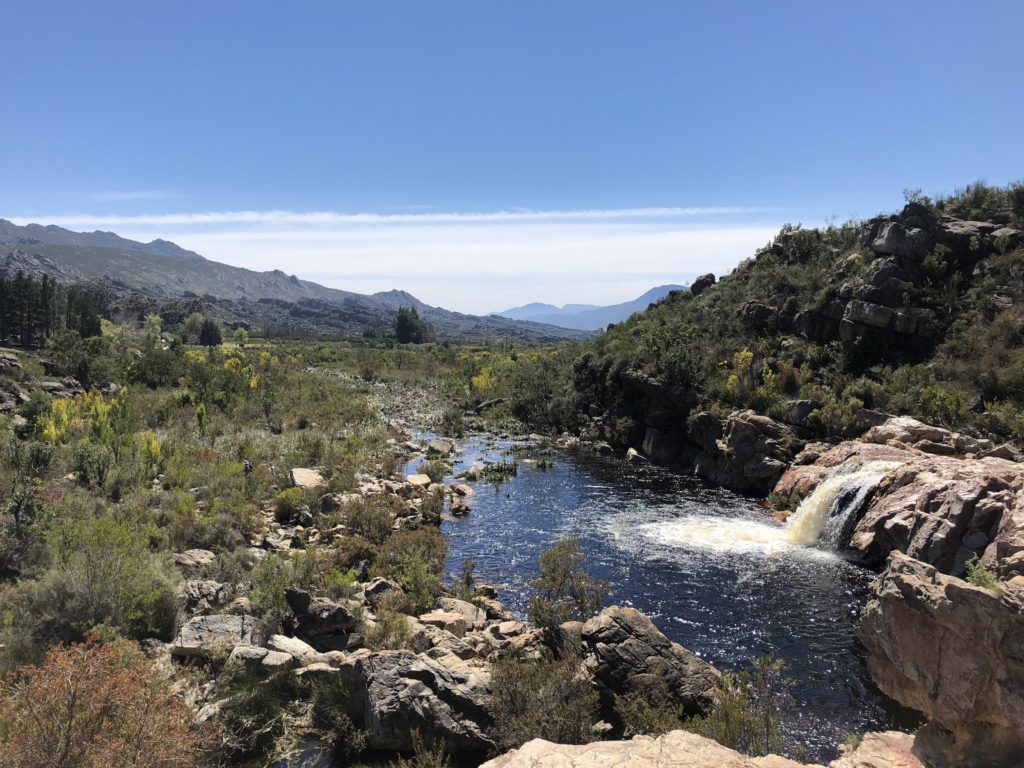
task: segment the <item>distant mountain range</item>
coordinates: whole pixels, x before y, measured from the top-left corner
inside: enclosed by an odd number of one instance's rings
[[[670,284],[653,288],[634,300],[608,306],[577,304],[569,304],[559,307],[554,305],[535,302],[492,314],[492,315],[516,320],[527,321],[559,326],[565,328],[586,331],[603,330],[608,324],[622,322],[635,313],[644,310],[651,304],[663,298],[671,292],[677,290],[687,290],[687,286]]]
[[[426,305],[408,292],[395,290],[367,295],[331,288],[278,271],[259,272],[215,262],[163,239],[142,244],[110,232],[77,233],[54,225],[29,224],[21,226],[0,218],[0,274],[13,274],[20,270],[33,275],[46,274],[64,283],[101,280],[123,293],[134,292],[151,298],[150,306],[183,301],[206,304],[226,321],[247,323],[259,327],[273,326],[308,333],[352,334],[389,328],[399,307],[414,307],[433,325],[441,338],[487,339],[505,338],[529,341],[553,341],[583,337],[588,334],[527,320],[467,315]]]

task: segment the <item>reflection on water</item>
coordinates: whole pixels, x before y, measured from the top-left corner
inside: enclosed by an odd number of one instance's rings
[[[524,615],[530,582],[540,552],[565,535],[577,536],[586,554],[588,571],[610,581],[609,603],[631,605],[649,615],[670,638],[723,669],[739,669],[752,658],[772,652],[788,662],[799,710],[787,728],[818,760],[832,757],[843,730],[885,729],[895,724],[885,702],[870,683],[853,633],[872,575],[835,553],[793,543],[782,525],[775,523],[752,501],[723,490],[706,487],[694,479],[652,466],[633,467],[613,458],[564,455],[547,471],[521,464],[518,476],[497,488],[477,482],[469,516],[443,524],[450,546],[447,568],[452,579],[468,557],[476,561],[478,579],[503,586],[500,597],[511,610]],[[465,445],[456,472],[484,458],[497,459],[502,446],[471,440]]]

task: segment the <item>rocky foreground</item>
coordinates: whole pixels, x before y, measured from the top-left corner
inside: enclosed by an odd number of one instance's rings
[[[833,446],[809,446],[777,481],[777,494],[807,496],[833,474],[868,462],[887,461],[891,467],[859,502],[849,546],[884,567],[858,633],[869,655],[869,670],[883,692],[928,718],[916,736],[896,733],[869,734],[830,765],[834,768],[897,766],[939,768],[1019,765],[1024,746],[1024,466],[964,437],[901,417],[870,429],[863,438]],[[428,612],[406,618],[410,639],[401,650],[372,650],[364,640],[377,623],[380,606],[402,587],[387,579],[365,580],[346,598],[328,599],[290,588],[287,593],[290,634],[277,634],[251,614],[244,598],[221,605],[219,585],[204,578],[213,554],[194,549],[175,558],[187,578],[183,591],[192,614],[168,650],[173,658],[226,659],[227,666],[267,677],[279,673],[340,682],[351,693],[347,714],[366,734],[369,748],[390,752],[410,752],[416,732],[474,760],[497,749],[490,673],[495,662],[508,656],[538,658],[547,648],[569,644],[582,650],[580,671],[600,694],[604,712],[611,712],[618,697],[662,687],[681,710],[693,715],[714,708],[719,672],[668,638],[634,609],[612,606],[586,622],[566,622],[553,637],[511,617],[485,586],[469,601],[443,594]],[[541,766],[792,766],[800,764],[780,756],[750,758],[695,734],[679,731],[659,737],[566,746],[535,740],[486,764],[490,768]],[[386,498],[395,510],[394,529],[436,524],[440,512],[426,500],[444,494],[450,512],[458,513],[474,495],[470,485],[439,486],[424,475],[410,475],[403,481],[363,479],[360,496]],[[282,520],[269,513],[258,549],[286,548],[314,533],[299,520]],[[213,686],[202,693],[201,720],[232,706],[231,694]],[[993,582],[979,586],[963,579],[968,561],[981,564]],[[316,475],[295,469],[291,482],[316,487]],[[444,455],[454,446],[437,440],[428,451]],[[351,501],[326,495],[321,501],[326,507]]]

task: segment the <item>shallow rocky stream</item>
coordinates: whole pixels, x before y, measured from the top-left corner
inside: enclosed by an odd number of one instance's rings
[[[474,559],[478,581],[500,585],[500,599],[517,614],[525,616],[529,584],[541,552],[561,537],[577,536],[586,554],[588,571],[610,582],[607,604],[631,605],[650,616],[669,637],[724,670],[741,668],[753,657],[773,653],[788,663],[797,708],[785,726],[793,740],[806,746],[808,758],[830,760],[845,731],[881,730],[910,723],[872,686],[854,632],[873,574],[832,551],[791,543],[755,502],[727,491],[707,487],[694,478],[649,465],[630,466],[619,459],[580,452],[555,454],[555,466],[544,470],[521,462],[518,474],[497,487],[484,480],[477,482],[468,517],[445,521],[443,529],[449,540],[448,577],[454,580],[466,558]],[[455,475],[474,464],[503,459],[509,449],[520,459],[539,455],[531,447],[477,437],[466,440],[453,468]]]

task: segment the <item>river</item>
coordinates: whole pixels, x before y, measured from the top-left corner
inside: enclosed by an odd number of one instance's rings
[[[752,500],[705,484],[692,477],[650,465],[628,465],[621,459],[580,452],[555,454],[553,468],[543,469],[521,463],[518,474],[497,487],[484,481],[477,482],[468,517],[445,521],[443,529],[450,543],[447,570],[453,580],[465,559],[474,559],[478,581],[500,586],[499,598],[517,615],[525,617],[529,588],[541,552],[562,537],[576,536],[585,552],[587,571],[610,582],[607,604],[631,605],[649,616],[672,639],[723,670],[740,670],[754,658],[771,653],[786,661],[797,707],[784,726],[791,741],[805,746],[809,758],[831,760],[844,733],[886,729],[907,721],[872,685],[854,631],[874,574],[826,548],[799,545]],[[455,465],[455,475],[473,464],[502,459],[509,450],[520,458],[539,455],[529,448],[481,438],[467,440]]]

